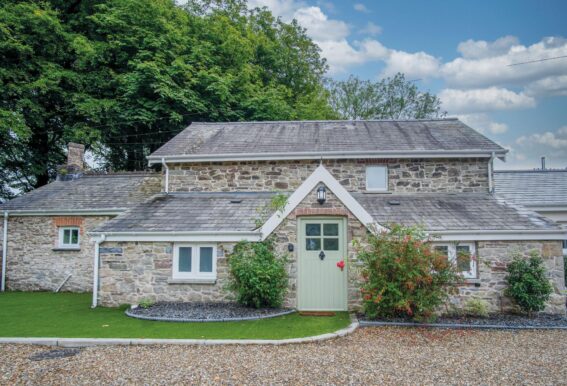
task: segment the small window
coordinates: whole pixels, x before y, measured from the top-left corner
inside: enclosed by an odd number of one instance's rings
[[[76,249],[80,248],[80,233],[78,227],[59,227],[59,248]]]
[[[477,277],[477,259],[475,255],[475,248],[474,243],[460,243],[458,244],[437,244],[433,246],[434,250],[443,255],[448,257],[448,259],[456,265],[457,269],[465,279],[466,278],[472,279]]]
[[[213,245],[196,245],[177,245],[174,250],[172,276],[175,279],[189,279],[193,278],[200,279],[216,279],[216,247]]]
[[[388,173],[387,166],[368,166],[366,169],[366,187],[368,191],[388,191]]]

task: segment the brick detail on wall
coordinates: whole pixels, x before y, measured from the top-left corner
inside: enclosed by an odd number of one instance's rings
[[[76,216],[72,217],[53,217],[53,225],[57,227],[71,226],[75,226],[80,227],[83,223],[83,217],[79,217]]]
[[[306,216],[339,216],[348,217],[353,215],[346,209],[342,208],[296,208],[290,215],[289,217]]]

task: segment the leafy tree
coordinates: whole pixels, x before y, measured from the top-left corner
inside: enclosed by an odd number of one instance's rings
[[[376,82],[363,80],[351,75],[346,81],[328,81],[328,87],[330,94],[330,103],[333,109],[344,119],[418,119],[444,117],[446,113],[441,110],[441,102],[435,95],[420,91],[414,82],[406,81],[404,74],[399,73],[391,78],[386,78]]]
[[[45,184],[54,176],[57,165],[63,161],[63,144],[72,136],[73,125],[77,118],[77,113],[74,101],[80,96],[81,78],[71,69],[74,60],[73,43],[77,36],[69,32],[58,18],[58,14],[43,3],[5,1],[0,7],[0,98],[0,176],[1,182],[0,197],[10,197],[17,191],[27,191]]]
[[[4,91],[0,97],[0,197],[8,197],[16,190],[25,191],[43,185],[55,176],[56,166],[64,161],[65,143],[71,140],[84,143],[102,160],[104,168],[137,170],[146,168],[145,157],[193,121],[291,120],[336,118],[328,103],[328,92],[322,85],[327,66],[318,48],[296,22],[284,23],[265,9],[248,10],[244,0],[195,0],[181,8],[172,0],[117,0],[22,2],[11,0],[0,5],[0,81]]]

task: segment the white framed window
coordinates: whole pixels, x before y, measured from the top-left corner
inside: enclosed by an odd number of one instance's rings
[[[216,279],[216,268],[217,252],[216,245],[212,244],[176,244],[174,250],[173,258],[172,279]]]
[[[366,166],[366,190],[371,191],[384,192],[388,190],[388,169],[386,165],[378,166],[375,165],[371,166]]]
[[[59,248],[68,249],[76,249],[80,248],[80,231],[79,227],[60,227],[59,229],[58,244]]]
[[[445,244],[435,243],[433,247],[436,251],[448,257],[448,258],[457,268],[464,278],[472,279],[477,277],[477,260],[475,247],[475,243],[449,243]]]

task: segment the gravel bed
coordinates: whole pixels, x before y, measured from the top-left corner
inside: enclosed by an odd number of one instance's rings
[[[30,355],[53,349],[48,347],[25,345],[0,345],[0,384],[76,385],[169,384],[226,384],[273,385],[294,384],[415,385],[436,385],[440,384],[461,385],[480,384],[484,385],[539,384],[554,385],[565,384],[567,379],[567,331],[555,330],[524,330],[518,331],[403,328],[384,327],[359,329],[348,337],[317,343],[277,346],[120,346],[83,348],[79,354],[72,357],[39,361],[30,360]]]
[[[197,302],[193,303],[171,302],[160,302],[146,308],[139,307],[126,310],[126,315],[136,318],[151,320],[187,322],[215,322],[245,320],[250,320],[275,317],[289,314],[296,311],[292,309],[274,308],[264,308],[256,309],[242,306],[236,303],[211,303]]]
[[[472,316],[449,317],[440,317],[430,323],[422,323],[425,325],[439,325],[448,326],[452,325],[476,327],[505,328],[563,328],[567,329],[567,316],[547,314],[538,314],[532,317],[520,315],[502,314],[495,314],[485,318],[471,317]],[[397,318],[373,320],[367,318],[363,315],[358,316],[361,325],[374,322],[397,323],[405,323],[413,325],[421,324],[405,318]]]

